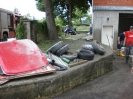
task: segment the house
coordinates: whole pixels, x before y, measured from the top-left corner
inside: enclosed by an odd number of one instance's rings
[[[133,0],[92,0],[92,8],[93,16],[92,20],[93,28],[93,39],[95,39],[106,45],[108,45],[113,49],[117,49],[117,41],[118,33],[129,30],[129,28],[132,24],[133,26]]]

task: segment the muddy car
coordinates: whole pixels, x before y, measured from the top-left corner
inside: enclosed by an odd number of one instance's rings
[[[67,26],[65,27],[64,28],[62,31],[67,34],[76,35],[77,34],[76,30],[77,29],[69,26]]]

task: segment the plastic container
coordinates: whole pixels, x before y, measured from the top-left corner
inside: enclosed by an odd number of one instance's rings
[[[62,57],[60,58],[65,62],[69,64],[70,62],[70,60],[66,58]]]

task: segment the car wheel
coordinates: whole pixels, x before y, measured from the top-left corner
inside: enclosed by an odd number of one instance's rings
[[[3,34],[3,41],[7,41],[7,37],[8,38],[7,34]]]
[[[63,41],[60,41],[58,42],[51,47],[45,52],[49,53],[48,52],[55,54],[57,51],[58,50],[63,46]]]
[[[62,55],[70,49],[69,45],[67,44],[65,45],[59,49],[56,53],[57,56],[61,56]]]
[[[88,51],[88,50],[93,52],[96,53],[94,50],[95,49],[88,49],[82,48],[78,51],[83,52]]]
[[[94,50],[91,44],[84,44],[82,47],[82,49],[90,50],[94,52]]]
[[[73,35],[73,32],[70,34]]]
[[[77,34],[75,30],[73,34],[74,35],[76,35]]]
[[[93,60],[94,58],[94,52],[90,51],[91,50],[88,50],[84,51],[79,51],[77,54],[77,58],[85,60]]]
[[[105,50],[100,42],[99,42],[95,40],[91,42],[93,43],[91,44],[93,48],[98,54],[103,55],[104,55],[105,51]]]
[[[72,55],[62,55],[63,58],[67,58],[68,60],[72,61],[78,58],[76,57],[78,56]]]

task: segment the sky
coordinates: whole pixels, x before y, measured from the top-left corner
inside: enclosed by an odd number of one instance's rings
[[[32,16],[33,16],[37,19],[39,20],[43,18],[44,16],[45,18],[45,13],[43,12],[38,11],[36,7],[36,3],[35,0],[0,0],[0,8],[6,9],[7,10],[14,11],[15,7],[16,8],[20,11],[21,15],[27,15],[28,13]]]

